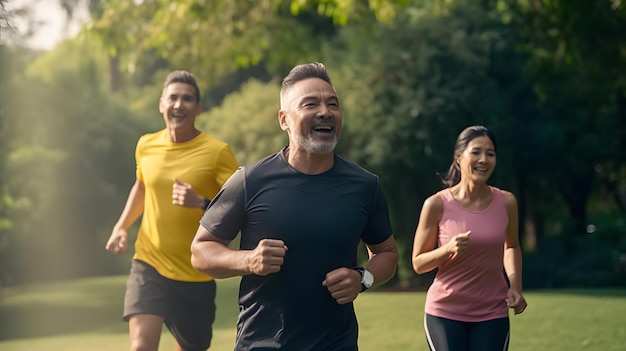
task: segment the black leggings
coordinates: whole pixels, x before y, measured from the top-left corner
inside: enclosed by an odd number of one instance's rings
[[[426,313],[424,321],[424,326],[429,347],[431,351],[508,351],[510,326],[508,317],[478,322],[464,322],[433,316]]]

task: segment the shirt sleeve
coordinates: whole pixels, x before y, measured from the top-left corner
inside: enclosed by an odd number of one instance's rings
[[[209,232],[216,237],[223,240],[231,240],[235,238],[241,229],[246,215],[245,192],[245,180],[243,166],[235,171],[226,182],[212,201],[201,219],[200,224]]]
[[[373,202],[372,211],[365,229],[361,237],[362,241],[367,244],[374,245],[382,243],[392,235],[392,231],[387,202],[379,181],[376,184],[375,195]]]
[[[231,149],[228,145],[225,145],[220,152],[215,166],[215,180],[218,186],[218,187],[222,187],[229,178],[238,168],[238,164],[233,153]]]

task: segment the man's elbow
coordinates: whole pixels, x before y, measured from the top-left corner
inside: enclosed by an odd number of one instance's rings
[[[206,247],[202,248],[197,245],[195,240],[191,247],[191,264],[194,269],[215,279],[221,279],[228,278],[232,276],[219,267],[219,263],[212,258],[219,254],[215,252],[208,252]]]
[[[207,267],[205,262],[202,261],[201,255],[197,254],[192,245],[191,263],[192,267],[198,271],[203,273],[208,274],[208,267]]]
[[[206,259],[206,255],[205,251],[201,246],[200,242],[194,239],[191,245],[191,263],[192,267],[198,271],[212,276],[210,273],[210,262]]]
[[[388,263],[392,270],[392,276],[397,271],[397,267],[399,262],[399,255],[398,251],[392,251],[387,254],[388,259]]]
[[[385,277],[384,282],[381,282],[381,284],[387,281],[393,277],[396,273],[399,260],[399,253],[396,248],[379,254],[381,258],[384,257],[384,261],[386,264],[386,273]]]

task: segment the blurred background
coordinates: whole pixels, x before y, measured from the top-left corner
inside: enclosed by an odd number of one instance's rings
[[[140,135],[163,128],[158,102],[165,74],[174,69],[190,70],[199,80],[205,112],[197,119],[199,128],[229,142],[241,165],[277,151],[288,142],[277,123],[279,81],[294,64],[322,61],[329,70],[344,110],[344,129],[338,152],[382,177],[402,258],[396,277],[388,284],[396,288],[425,288],[432,277],[413,274],[410,262],[412,240],[423,200],[442,187],[437,174],[450,166],[456,135],[468,125],[482,124],[494,131],[498,142],[498,163],[491,184],[512,191],[518,196],[526,289],[626,286],[626,5],[620,0],[365,0],[0,0],[0,288],[81,277],[127,274],[132,250],[118,257],[103,249],[134,180],[134,146]]]

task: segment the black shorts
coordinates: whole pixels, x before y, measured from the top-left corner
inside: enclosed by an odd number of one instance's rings
[[[215,317],[215,308],[216,284],[214,280],[207,282],[185,282],[168,279],[160,275],[153,267],[139,260],[132,260],[129,278],[128,277],[124,305],[123,320],[128,321],[132,315],[141,314],[150,314],[162,316],[166,325],[181,347],[188,351],[193,350],[205,350],[209,348],[212,337],[212,327]]]
[[[508,350],[509,341],[510,325],[508,317],[478,322],[464,322],[433,316],[426,313],[424,321],[424,326],[429,347],[433,351],[502,351]]]

